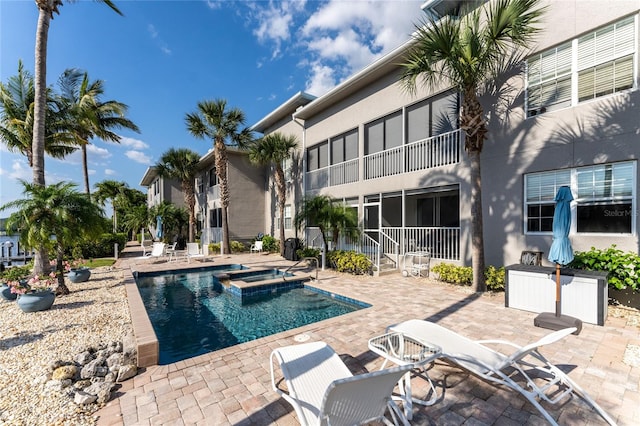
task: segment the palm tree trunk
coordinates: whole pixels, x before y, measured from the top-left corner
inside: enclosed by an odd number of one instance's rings
[[[480,152],[476,150],[472,150],[468,153],[470,161],[471,197],[471,224],[472,254],[472,264],[473,284],[475,292],[486,292],[486,286],[484,273],[485,265],[484,253],[483,232],[482,200],[481,193],[481,171]]]
[[[215,151],[215,157],[216,173],[219,181],[220,191],[222,224],[222,249],[225,254],[231,254],[228,219],[229,191],[228,185],[226,148],[223,140],[216,140],[214,149]]]
[[[63,267],[63,262],[64,250],[61,244],[57,244],[57,255],[56,268],[58,280],[58,285],[55,291],[55,295],[66,295],[70,294],[70,290],[66,285],[64,280]]]
[[[39,13],[36,35],[35,58],[35,77],[34,81],[35,89],[34,118],[34,124],[32,146],[32,159],[33,183],[36,185],[45,186],[45,168],[44,161],[46,105],[46,66],[47,54],[48,32],[50,21],[50,12],[38,3]],[[49,269],[48,255],[45,247],[38,247],[35,254],[34,263],[34,274],[43,274],[47,273]]]
[[[90,195],[90,190],[89,179],[88,170],[87,153],[86,142],[81,145],[82,156],[83,172],[84,176],[85,192],[89,198],[90,200],[91,193]]]
[[[286,199],[286,184],[284,178],[284,172],[278,163],[276,167],[275,176],[275,180],[278,199],[279,217],[280,239],[280,255],[284,257],[285,255],[285,232],[284,225],[285,221],[284,214]]]

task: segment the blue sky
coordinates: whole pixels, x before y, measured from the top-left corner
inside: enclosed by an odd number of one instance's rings
[[[225,98],[229,105],[244,110],[248,126],[253,125],[300,90],[318,96],[406,41],[421,17],[420,1],[346,1],[342,0],[277,2],[265,1],[113,1],[125,16],[120,16],[101,3],[83,0],[65,4],[51,22],[49,33],[47,83],[53,86],[66,68],[79,68],[87,71],[91,80],[105,80],[105,100],[113,99],[129,105],[128,117],[137,124],[141,132],[122,131],[120,145],[94,139],[88,149],[91,186],[105,179],[125,181],[133,188],[144,190],[139,184],[145,170],[171,147],[186,147],[204,155],[212,145],[211,141],[195,139],[187,132],[184,119],[186,113],[195,111],[199,100]],[[4,83],[17,72],[18,60],[22,59],[26,69],[33,73],[37,9],[33,0],[1,0],[0,5],[0,80]],[[23,155],[9,153],[0,143],[0,205],[22,196],[17,179],[32,180],[32,173]],[[76,153],[61,161],[46,157],[45,162],[47,183],[72,180],[83,191],[80,154]]]

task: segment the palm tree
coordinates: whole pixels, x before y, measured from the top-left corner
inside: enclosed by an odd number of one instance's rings
[[[513,65],[519,53],[527,48],[538,33],[543,9],[539,7],[539,0],[495,0],[460,17],[446,17],[438,21],[431,20],[420,23],[413,37],[414,42],[408,53],[404,67],[401,82],[410,93],[414,93],[419,81],[429,88],[441,87],[443,83],[458,89],[462,95],[462,103],[459,116],[460,126],[465,133],[465,147],[470,163],[473,285],[476,292],[487,291],[484,276],[484,254],[481,186],[481,165],[480,156],[487,133],[487,117],[479,99],[487,86],[496,80],[499,75]]]
[[[24,187],[24,199],[15,200],[4,205],[0,209],[15,208],[16,212],[12,213],[7,220],[7,229],[18,230],[20,241],[30,248],[42,247],[56,251],[57,259],[58,285],[55,294],[69,294],[69,288],[64,284],[63,269],[63,258],[65,249],[86,238],[99,235],[102,231],[102,223],[103,219],[100,208],[94,204],[84,195],[75,190],[75,184],[67,182],[61,182],[48,186],[42,186],[20,181]]]
[[[141,229],[147,226],[149,219],[149,215],[148,208],[146,204],[141,204],[132,206],[126,211],[124,215],[124,219],[122,224],[124,228],[127,232],[131,232],[131,241],[135,240],[136,233]]]
[[[286,201],[286,184],[283,167],[283,162],[291,158],[294,151],[298,144],[297,138],[292,135],[288,136],[278,132],[275,132],[264,137],[249,147],[249,157],[251,162],[272,167],[274,171],[274,178],[276,191],[278,199],[280,238],[280,254],[284,257],[285,246],[284,241],[285,237],[284,220],[284,213]]]
[[[252,140],[251,131],[245,127],[245,115],[239,108],[227,108],[226,100],[219,99],[212,101],[202,101],[198,103],[198,111],[186,115],[187,130],[194,136],[201,139],[208,137],[212,139],[214,144],[215,168],[219,183],[220,189],[222,225],[222,249],[224,253],[230,253],[230,241],[228,221],[228,208],[230,201],[230,197],[228,185],[227,167],[228,161],[226,149],[227,145],[245,148]]]
[[[117,218],[117,209],[118,205],[126,201],[126,191],[128,188],[128,184],[124,182],[112,180],[104,180],[104,181],[96,183],[97,190],[94,195],[96,200],[100,205],[104,206],[107,200],[111,200],[113,215],[112,214],[113,227],[113,233],[116,234],[118,225]]]
[[[177,149],[171,148],[163,154],[154,167],[159,176],[180,180],[181,187],[189,213],[189,220],[188,241],[193,243],[195,228],[195,206],[196,202],[195,195],[195,178],[198,171],[198,167],[200,155],[193,151],[185,148],[181,149]]]
[[[358,222],[357,212],[349,207],[326,195],[318,195],[313,197],[303,199],[298,208],[298,212],[294,220],[294,224],[298,230],[306,227],[317,226],[319,229],[323,238],[323,242],[324,252],[328,251],[329,232],[331,234],[331,238],[337,245],[340,234],[345,234],[352,237],[357,237],[360,233]]]
[[[118,129],[129,129],[139,133],[138,127],[130,120],[125,117],[128,106],[115,100],[101,101],[101,97],[104,93],[104,82],[100,80],[90,81],[87,73],[77,69],[67,69],[61,76],[58,81],[61,92],[60,98],[68,119],[69,132],[74,135],[76,144],[81,147],[85,190],[86,194],[90,196],[90,191],[87,158],[87,146],[92,138],[96,137],[106,141],[119,143],[122,138],[111,130]]]
[[[35,0],[39,13],[36,33],[35,56],[35,80],[34,84],[35,96],[33,116],[32,148],[33,158],[32,166],[33,176],[33,184],[45,186],[45,170],[44,159],[46,134],[45,129],[47,106],[47,88],[46,83],[48,31],[54,13],[59,13],[59,7],[63,5],[62,0]],[[46,252],[43,248],[39,248],[34,259],[34,267],[39,273],[46,272],[47,264]],[[123,15],[110,0],[97,0],[107,5],[118,14]]]
[[[18,62],[18,74],[9,78],[6,84],[0,83],[0,138],[10,152],[18,152],[26,156],[30,167],[33,165],[32,141],[35,94],[33,76],[24,67],[22,61]],[[70,134],[63,129],[63,119],[60,109],[60,104],[49,94],[48,109],[45,132],[45,152],[49,155],[56,158],[63,158],[74,151],[73,140]]]
[[[184,226],[189,224],[189,220],[190,216],[186,209],[178,207],[165,200],[149,209],[148,222],[148,226],[155,226],[157,216],[161,216],[163,219],[163,226],[165,235],[176,234],[180,235]]]

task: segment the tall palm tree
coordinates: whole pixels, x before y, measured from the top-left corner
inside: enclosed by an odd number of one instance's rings
[[[244,148],[253,140],[251,131],[245,127],[245,115],[239,108],[227,108],[226,100],[219,99],[212,101],[202,101],[197,104],[198,111],[186,114],[186,124],[189,132],[194,136],[201,139],[207,137],[212,139],[214,144],[215,168],[220,187],[222,226],[223,237],[222,242],[223,253],[230,253],[230,241],[228,221],[228,208],[230,201],[227,172],[228,158],[226,149],[227,145]]]
[[[127,129],[139,132],[138,127],[130,120],[124,117],[129,107],[125,104],[114,100],[102,101],[101,97],[104,93],[104,80],[89,81],[88,73],[77,69],[66,69],[58,80],[61,91],[61,102],[68,116],[69,130],[75,137],[75,142],[81,147],[84,181],[86,194],[90,196],[90,191],[87,158],[87,146],[92,138],[96,137],[106,141],[119,143],[122,138],[111,130],[118,129]]]
[[[63,0],[35,0],[39,13],[36,32],[35,57],[35,96],[33,120],[32,145],[33,161],[32,169],[33,173],[33,184],[45,186],[45,166],[44,162],[45,144],[45,127],[47,108],[47,88],[46,83],[48,34],[50,23],[55,13],[59,14],[59,7],[63,5]],[[46,272],[48,264],[44,248],[39,248],[34,259],[34,267],[39,273]],[[123,15],[110,0],[96,0],[105,4],[117,13]]]
[[[113,233],[116,234],[118,225],[117,218],[117,208],[119,204],[125,202],[126,198],[126,191],[128,188],[128,184],[124,182],[112,180],[105,180],[95,184],[97,190],[94,195],[96,200],[100,205],[104,206],[109,199],[112,205],[112,209]]]
[[[30,248],[43,247],[56,251],[58,278],[58,286],[55,294],[68,294],[69,290],[64,281],[63,272],[63,262],[64,250],[88,237],[98,236],[102,231],[103,218],[99,207],[93,203],[85,195],[75,191],[75,184],[67,182],[61,182],[47,186],[34,185],[21,180],[23,186],[25,198],[12,201],[4,205],[0,209],[15,208],[15,212],[10,215],[7,221],[7,228],[19,231],[20,241]]]
[[[285,240],[284,217],[284,213],[286,201],[286,184],[283,167],[283,162],[291,158],[294,151],[298,145],[297,137],[290,135],[286,135],[276,132],[262,138],[249,146],[249,158],[252,163],[273,167],[275,186],[278,200],[280,239],[280,254],[284,256],[285,249],[284,238]]]
[[[163,154],[158,162],[154,166],[159,176],[180,180],[181,187],[189,213],[189,220],[188,241],[193,243],[195,230],[195,206],[196,202],[195,195],[195,180],[198,169],[200,154],[186,148],[178,149],[171,148]]]
[[[333,201],[329,196],[323,195],[320,195],[303,199],[297,209],[296,215],[294,219],[294,225],[298,230],[307,227],[317,226],[319,229],[323,238],[323,243],[325,254],[328,250],[328,233],[331,229],[331,218]]]
[[[124,228],[127,232],[131,232],[131,240],[134,241],[137,232],[148,225],[149,217],[148,208],[146,204],[138,204],[140,205],[131,206],[126,210],[122,224]]]
[[[18,74],[9,78],[6,84],[0,83],[0,139],[10,152],[18,152],[26,156],[30,167],[33,165],[32,139],[33,133],[33,122],[35,98],[34,81],[33,77],[29,71],[25,70],[22,61],[18,62]],[[61,112],[61,106],[52,95],[48,88],[48,109],[45,132],[45,152],[50,156],[61,159],[75,150],[72,135],[64,129],[64,119]]]
[[[180,234],[185,225],[189,225],[189,214],[185,208],[179,207],[165,200],[159,204],[155,205],[149,209],[148,222],[148,226],[155,226],[157,216],[161,216],[163,219],[163,227],[166,235],[175,234]]]
[[[513,65],[515,59],[528,48],[539,31],[543,9],[539,7],[539,0],[495,0],[459,17],[446,17],[438,21],[425,21],[418,25],[413,37],[414,42],[403,65],[402,84],[410,93],[414,93],[419,82],[430,88],[435,88],[444,83],[458,89],[462,95],[462,103],[459,115],[460,125],[465,134],[465,149],[469,157],[470,164],[473,286],[476,292],[487,291],[484,276],[484,253],[481,185],[481,163],[480,156],[487,133],[487,116],[479,99],[487,86],[496,80],[499,75]]]

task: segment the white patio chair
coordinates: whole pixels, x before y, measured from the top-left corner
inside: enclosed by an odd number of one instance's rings
[[[251,245],[250,250],[251,253],[259,253],[263,251],[263,242],[261,241],[255,241],[254,244]]]
[[[186,254],[187,260],[189,263],[192,258],[194,259],[205,260],[205,254],[201,252],[198,243],[187,243],[187,249]]]
[[[538,341],[522,347],[504,340],[484,340],[474,341],[457,333],[432,322],[420,320],[411,320],[391,326],[387,330],[404,333],[415,339],[431,342],[443,348],[441,358],[470,372],[486,380],[506,386],[521,393],[544,417],[551,425],[557,425],[557,421],[540,405],[539,400],[555,404],[572,394],[579,396],[598,412],[610,425],[616,425],[615,421],[572,380],[562,371],[542,356],[538,349],[543,346],[556,342],[574,332],[576,328],[569,328],[553,332],[545,336]],[[506,355],[489,348],[486,344],[506,345],[516,348],[512,354]],[[518,372],[527,383],[523,386],[517,383],[518,376]]]
[[[377,420],[381,421],[388,425],[409,425],[403,413],[392,400],[393,389],[404,374],[411,369],[411,365],[373,372],[354,376],[333,349],[324,342],[315,342],[279,348],[273,351],[270,358],[272,388],[294,407],[296,414],[301,425],[326,425],[337,426],[358,425]],[[278,388],[274,372],[274,360],[278,364],[282,372],[288,393]],[[390,419],[384,416],[388,409]]]
[[[165,243],[159,242],[155,242],[152,247],[151,252],[143,254],[143,256],[136,257],[134,260],[140,260],[157,259],[165,256]]]

